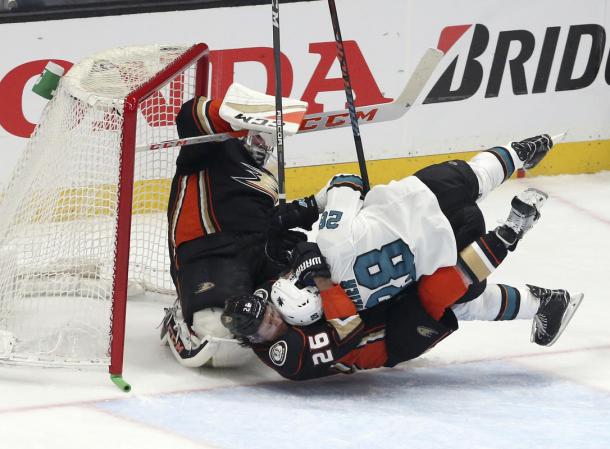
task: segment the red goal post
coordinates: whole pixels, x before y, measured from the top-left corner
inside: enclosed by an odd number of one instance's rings
[[[114,382],[126,391],[130,387],[122,379],[127,289],[173,294],[167,250],[167,198],[179,148],[136,152],[136,147],[178,138],[173,120],[182,103],[193,97],[207,93],[209,58],[208,46],[200,43],[192,46],[162,45],[117,48],[97,53],[75,64],[61,80],[0,198],[0,361],[47,365],[107,364]]]
[[[115,277],[113,291],[114,300],[112,326],[111,353],[111,362],[109,369],[111,376],[121,376],[123,367],[124,344],[129,255],[135,156],[137,116],[139,105],[173,79],[177,74],[181,74],[189,67],[195,64],[194,96],[206,95],[208,83],[209,49],[206,44],[200,43],[191,47],[178,57],[163,70],[125,97],[124,121],[122,139],[122,160],[120,172],[120,185],[118,197],[118,216],[116,240],[116,256]]]

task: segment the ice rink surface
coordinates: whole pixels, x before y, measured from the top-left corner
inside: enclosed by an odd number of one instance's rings
[[[512,196],[531,185],[549,193],[541,220],[490,280],[517,286],[527,283],[585,293],[585,300],[561,339],[549,349],[529,343],[530,322],[462,323],[458,331],[422,357],[393,369],[383,369],[301,383],[285,382],[257,361],[241,370],[186,369],[177,365],[167,348],[158,345],[158,328],[167,298],[148,296],[131,298],[128,305],[128,321],[124,376],[133,388],[131,393],[121,393],[109,380],[106,369],[50,369],[0,365],[0,448],[5,449],[43,448],[47,449],[196,448],[246,449],[271,448],[427,448],[510,449],[529,448],[610,449],[610,171],[592,175],[569,175],[512,180],[500,187],[481,204],[490,229],[507,216]]]

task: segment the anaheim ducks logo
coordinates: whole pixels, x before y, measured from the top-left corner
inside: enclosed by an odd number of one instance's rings
[[[286,361],[287,349],[287,343],[283,340],[276,343],[270,347],[269,352],[269,356],[271,360],[274,364],[278,366],[282,366]]]
[[[279,193],[278,188],[278,183],[275,177],[268,172],[243,162],[242,161],[245,171],[251,175],[249,176],[233,176],[232,179],[244,185],[259,191],[267,195],[272,199],[274,203],[277,202]]]
[[[215,284],[212,282],[202,282],[198,287],[198,288],[196,291],[196,293],[203,293],[206,291],[210,290],[215,287]]]
[[[435,337],[438,333],[437,331],[431,328],[424,326],[418,326],[416,329],[419,334],[424,337],[429,338]]]

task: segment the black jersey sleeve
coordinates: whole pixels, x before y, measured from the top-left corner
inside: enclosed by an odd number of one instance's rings
[[[189,100],[183,104],[175,119],[177,131],[180,138],[184,138],[228,132],[234,131],[228,122],[222,119],[219,114],[219,109],[221,104],[221,100],[211,100],[201,96]],[[180,151],[177,162],[179,170],[183,172],[196,171],[202,169],[202,163],[216,152],[223,151],[224,142],[208,142],[206,143],[183,146]]]

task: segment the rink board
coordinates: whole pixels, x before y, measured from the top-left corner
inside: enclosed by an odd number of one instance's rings
[[[610,170],[610,140],[590,141],[563,143],[555,145],[547,157],[535,168],[527,172],[526,177],[564,174],[593,173],[605,170]],[[467,160],[474,156],[477,152],[472,152],[437,154],[428,156],[407,157],[392,159],[367,161],[367,168],[371,184],[381,184],[410,175],[420,169],[430,165],[453,159],[460,159]],[[360,173],[358,163],[347,163],[291,168],[286,170],[286,190],[289,198],[300,198],[316,192],[331,178],[338,173]]]

